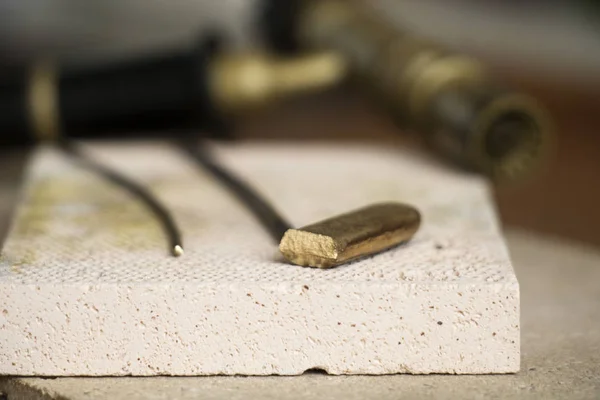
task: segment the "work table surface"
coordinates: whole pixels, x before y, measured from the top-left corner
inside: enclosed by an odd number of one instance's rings
[[[330,376],[316,372],[295,377],[185,377],[121,378],[59,378],[53,379],[0,377],[0,390],[8,400],[23,399],[176,399],[311,398],[351,399],[374,398],[380,399],[411,398],[584,398],[600,399],[600,251],[594,248],[509,229],[506,233],[507,242],[521,287],[522,357],[521,372],[511,375],[450,376],[446,375]],[[15,198],[14,175],[5,170],[0,191],[0,229],[5,230],[12,202]]]

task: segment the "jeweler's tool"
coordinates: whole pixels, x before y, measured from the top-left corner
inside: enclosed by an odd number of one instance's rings
[[[197,132],[203,128],[209,135],[222,134],[230,118],[289,96],[324,89],[337,83],[346,76],[343,59],[334,54],[323,52],[291,57],[276,57],[262,53],[232,53],[225,50],[209,37],[196,49],[110,64],[72,67],[56,65],[46,62],[35,64],[29,74],[22,70],[21,76],[0,84],[0,145],[25,144],[45,140],[55,140],[60,137],[72,138],[124,138],[156,136],[168,136],[192,129]]]
[[[337,216],[294,230],[273,207],[246,183],[217,162],[206,149],[186,142],[181,148],[200,166],[214,176],[219,182],[223,184],[252,212],[279,245],[280,251],[287,260],[298,265],[323,268],[333,267],[353,260],[380,252],[410,240],[419,228],[421,218],[419,212],[410,205],[398,203],[384,203],[371,205],[348,213]]]
[[[326,51],[343,59],[350,70],[399,121],[403,127],[422,132],[428,144],[442,155],[467,168],[484,173],[496,179],[514,178],[523,175],[542,159],[551,141],[550,124],[545,112],[535,99],[498,85],[477,59],[450,51],[434,43],[401,30],[381,16],[354,0],[263,0],[263,7],[258,24],[268,44],[282,54],[298,54],[299,50]]]

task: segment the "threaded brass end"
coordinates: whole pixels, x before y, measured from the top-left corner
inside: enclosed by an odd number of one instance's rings
[[[481,172],[498,181],[505,181],[527,175],[548,153],[553,137],[549,120],[544,111],[532,98],[521,94],[492,90],[487,86],[460,86],[447,89],[432,100],[421,126],[431,147],[444,156],[469,169]]]
[[[552,130],[549,119],[543,109],[537,105],[536,101],[528,96],[517,94],[505,94],[496,98],[480,111],[473,127],[473,139],[468,151],[477,169],[482,170],[497,181],[513,180],[527,175],[546,158],[553,142]]]

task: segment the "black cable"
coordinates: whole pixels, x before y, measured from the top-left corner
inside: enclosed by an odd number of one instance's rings
[[[173,256],[179,256],[183,254],[183,250],[181,236],[178,228],[172,216],[165,206],[160,203],[152,194],[143,187],[132,180],[109,168],[93,160],[78,148],[75,144],[68,140],[61,140],[57,144],[60,149],[66,154],[73,158],[79,165],[92,171],[98,174],[108,181],[126,190],[143,202],[148,209],[156,216],[163,228],[167,236],[170,247],[170,251]]]
[[[279,243],[284,234],[291,226],[274,208],[245,182],[216,162],[205,147],[200,145],[194,141],[181,143],[181,148],[183,152],[189,155],[196,164],[204,169],[229,189],[248,210],[251,211],[276,242]]]

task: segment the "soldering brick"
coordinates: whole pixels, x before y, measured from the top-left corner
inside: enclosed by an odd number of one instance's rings
[[[85,144],[91,155],[145,185],[171,210],[183,233],[185,255],[171,258],[164,232],[150,213],[127,192],[82,169],[52,147],[42,147],[33,155],[25,179],[22,196],[0,260],[0,374],[51,376],[74,375],[210,375],[214,374],[293,375],[316,368],[335,374],[447,373],[458,374],[507,373],[519,371],[519,288],[497,220],[488,185],[483,178],[455,171],[404,149],[395,147],[265,143],[213,145],[218,159],[258,189],[294,226],[302,226],[373,203],[395,201],[412,204],[422,214],[423,224],[411,242],[383,253],[328,270],[291,266],[279,255],[277,246],[249,212],[220,185],[165,143],[148,142],[126,144]]]

